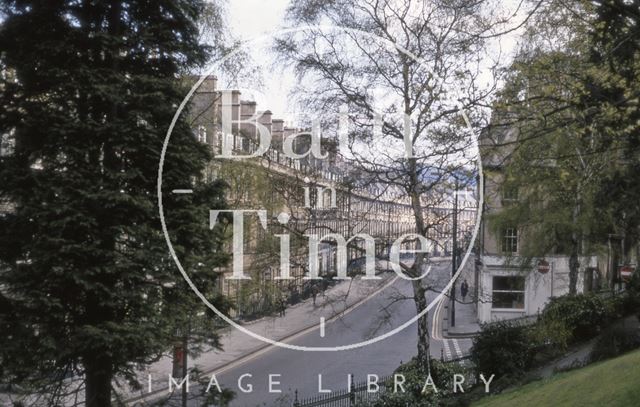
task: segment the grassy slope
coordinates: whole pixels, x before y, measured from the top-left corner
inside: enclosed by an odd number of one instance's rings
[[[475,407],[485,406],[490,407],[515,406],[519,407],[536,406],[605,406],[609,407],[618,406],[640,406],[640,349],[617,358],[602,362],[580,369],[555,375],[549,379],[531,383],[521,387],[496,396],[485,397],[472,405]]]

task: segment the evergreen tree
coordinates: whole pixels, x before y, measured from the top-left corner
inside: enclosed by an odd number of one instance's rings
[[[0,340],[0,381],[38,390],[52,405],[58,403],[66,390],[59,385],[71,374],[83,378],[86,406],[110,406],[114,377],[132,377],[135,363],[145,363],[170,348],[196,305],[168,254],[160,224],[155,192],[161,147],[175,110],[186,93],[177,78],[206,60],[207,50],[198,43],[197,19],[205,4],[196,0],[120,1],[14,1],[3,2],[0,44],[3,75],[0,85],[0,130],[4,145],[12,145],[12,151],[0,157],[0,199],[9,209],[0,218],[0,326],[4,332]],[[165,214],[176,252],[200,289],[215,301],[215,267],[227,261],[220,249],[221,231],[208,229],[208,210],[223,207],[223,186],[220,182],[204,183],[199,177],[211,155],[207,148],[195,140],[184,113],[176,124],[166,156],[163,181]],[[170,194],[171,189],[193,187],[193,195]]]

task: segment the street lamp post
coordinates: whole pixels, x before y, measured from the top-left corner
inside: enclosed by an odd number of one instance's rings
[[[452,279],[455,274],[457,270],[457,223],[458,201],[458,181],[456,178],[454,195],[453,212],[452,239],[452,268],[451,273]],[[456,282],[454,281],[452,285],[451,298],[451,326],[455,326],[455,312],[456,290]]]

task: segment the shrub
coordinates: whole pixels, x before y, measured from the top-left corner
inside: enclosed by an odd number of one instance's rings
[[[628,291],[633,292],[637,295],[640,293],[640,272],[636,272],[632,274],[631,280],[627,283],[626,282],[626,287]]]
[[[635,329],[631,331],[622,326],[616,326],[606,329],[596,342],[590,354],[590,360],[593,362],[611,358],[640,347],[640,337]]]
[[[617,319],[637,313],[640,309],[640,298],[639,293],[631,290],[629,290],[621,294],[609,298],[607,301],[610,305],[610,311],[612,312],[610,316],[611,319]]]
[[[489,376],[494,373],[497,379],[506,376],[519,377],[531,366],[532,358],[532,350],[529,332],[531,328],[518,323],[507,321],[499,321],[499,322],[483,325],[480,334],[474,338],[471,353],[471,358],[477,368],[478,372]]]
[[[571,334],[572,341],[591,338],[595,336],[602,330],[610,314],[611,310],[602,298],[594,294],[580,294],[576,295],[566,295],[552,299],[542,312],[541,319],[542,323],[553,321],[562,321]]]
[[[626,287],[627,289],[625,297],[626,297],[624,309],[624,315],[636,314],[639,320],[640,318],[640,272],[635,272]]]
[[[400,366],[393,374],[403,374],[405,379],[404,388],[406,392],[384,392],[379,399],[372,403],[370,402],[362,404],[371,407],[400,407],[411,406],[422,407],[441,406],[445,399],[452,396],[453,382],[453,378],[454,374],[464,374],[464,369],[458,365],[453,363],[444,363],[435,359],[431,359],[430,363],[431,369],[431,377],[438,391],[437,393],[431,391],[432,387],[427,386],[428,392],[423,393],[422,390],[429,375],[417,366],[414,360]]]
[[[536,358],[543,362],[565,352],[572,338],[572,334],[563,320],[545,319],[540,319],[536,324],[531,326],[530,335],[532,344],[532,348],[536,349]]]

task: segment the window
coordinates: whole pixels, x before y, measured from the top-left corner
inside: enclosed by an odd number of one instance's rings
[[[199,126],[197,130],[197,137],[198,141],[202,143],[206,143],[206,139],[207,133],[206,128],[203,126]]]
[[[507,309],[524,309],[525,289],[525,279],[521,276],[495,276],[493,279],[492,304],[492,308]]]
[[[236,135],[234,138],[234,149],[240,151],[243,149],[244,137],[239,135]]]
[[[511,204],[512,204],[518,201],[518,188],[512,185],[507,185],[502,187],[502,205],[505,206]]]
[[[215,144],[217,147],[217,151],[220,152],[222,151],[222,146],[223,138],[224,136],[222,132],[217,132],[216,137]]]
[[[517,228],[504,228],[502,235],[502,253],[516,253],[518,250],[518,235]]]

